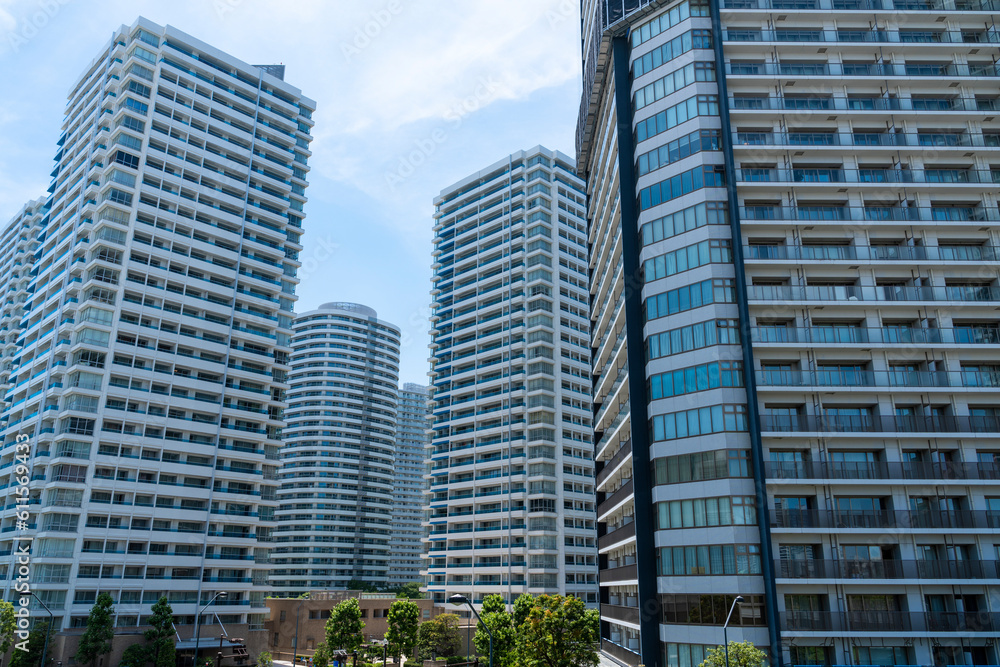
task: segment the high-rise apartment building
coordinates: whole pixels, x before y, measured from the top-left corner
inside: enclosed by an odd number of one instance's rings
[[[10,387],[9,382],[14,359],[17,355],[20,324],[24,316],[24,306],[30,296],[28,286],[32,278],[33,254],[39,243],[38,237],[44,215],[47,210],[45,199],[29,201],[8,223],[0,234],[0,389],[5,397]],[[0,415],[0,429],[3,425],[4,415]],[[7,407],[1,402],[0,407]]]
[[[595,531],[590,399],[587,254],[584,187],[571,158],[539,146],[509,156],[443,190],[435,200],[431,377],[434,415],[429,494],[428,589],[432,598],[441,602],[457,592],[477,601],[496,592],[511,601],[523,592],[571,594],[596,603]]]
[[[395,587],[408,582],[420,581],[423,567],[425,500],[425,492],[427,487],[425,458],[430,441],[430,408],[429,387],[413,383],[405,383],[399,393],[394,462],[392,524],[392,533],[389,545],[389,586]]]
[[[297,316],[293,324],[291,367],[281,461],[279,501],[271,586],[277,595],[295,597],[314,589],[347,589],[352,579],[382,587],[388,584],[389,548],[392,531],[395,445],[397,414],[400,328],[378,319],[376,311],[364,305],[335,301]]]
[[[20,260],[31,263],[26,295],[14,345],[4,347],[4,360],[11,363],[0,463],[11,480],[4,482],[0,553],[5,554],[5,598],[9,599],[16,563],[11,540],[32,538],[31,589],[52,611],[59,629],[81,628],[99,591],[113,596],[119,635],[146,623],[153,603],[166,596],[175,614],[179,649],[189,655],[200,609],[203,639],[221,629],[253,641],[263,624],[276,495],[279,452],[314,103],[293,86],[177,30],[141,19],[116,30],[70,91],[51,187],[35,239]],[[20,433],[31,437],[30,522],[16,525],[15,439]],[[20,281],[28,267],[14,263]]]
[[[588,0],[583,7],[584,91],[578,127],[578,161],[588,184],[595,393],[603,646],[608,654],[628,665],[694,667],[717,644],[736,595],[743,596],[729,623],[729,639],[750,639],[770,652],[770,664],[959,665],[995,663],[1000,622],[1000,380],[1000,284],[997,167],[1000,163],[994,2],[979,0],[684,0],[672,2]]]

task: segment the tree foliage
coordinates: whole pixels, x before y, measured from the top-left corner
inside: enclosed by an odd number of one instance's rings
[[[320,642],[316,647],[314,654],[312,657],[313,663],[313,667],[329,667],[331,660],[329,651],[326,642]]]
[[[449,657],[454,655],[461,649],[461,641],[458,624],[458,616],[450,613],[443,613],[422,623],[419,628],[417,644],[422,658],[427,659],[432,655],[443,657]]]
[[[373,584],[357,578],[353,578],[348,581],[346,588],[349,591],[374,592],[378,592],[378,587]]]
[[[86,624],[86,628],[81,638],[75,658],[78,662],[96,664],[97,658],[111,652],[114,633],[114,601],[110,594],[102,592],[91,609]]]
[[[598,663],[597,643],[599,639],[599,633],[594,621],[594,614],[590,613],[580,599],[571,596],[565,597],[558,595],[541,595],[534,599],[534,605],[528,613],[523,625],[518,628],[518,664],[524,667],[596,667]]]
[[[38,667],[41,661],[42,654],[45,648],[46,638],[49,634],[50,626],[48,619],[37,622],[34,627],[30,632],[27,641],[27,651],[14,649],[11,660],[10,667]],[[46,660],[51,663],[53,661],[50,654]],[[45,665],[41,667],[49,667]]]
[[[396,591],[397,598],[412,599],[424,599],[424,594],[420,590],[421,582],[407,582],[399,587]]]
[[[729,653],[729,667],[762,667],[766,661],[766,653],[758,648],[750,641],[730,641],[728,645]],[[699,667],[726,667],[725,647],[720,645],[707,651],[706,658]]]
[[[257,662],[258,667],[273,667],[273,658],[271,653],[267,651],[263,651],[258,654],[256,662]]]
[[[384,638],[389,643],[389,652],[393,655],[405,655],[411,658],[417,641],[420,618],[420,610],[417,604],[408,600],[397,600],[391,604],[388,612],[387,623],[388,628]]]
[[[4,600],[0,600],[0,656],[5,655],[11,648],[14,642],[14,634],[17,628],[17,621],[14,607],[12,603]]]
[[[124,651],[118,667],[144,667],[152,658],[147,645],[138,643],[128,646]]]
[[[149,658],[153,661],[154,667],[172,667],[176,665],[172,608],[165,596],[159,599],[151,608],[151,615],[148,622],[150,628],[143,634],[148,643]]]
[[[486,628],[492,631],[493,637],[493,649],[494,665],[501,667],[513,667],[516,663],[516,632],[512,615],[507,612],[506,604],[502,596],[497,594],[485,596],[480,612],[481,621],[477,623],[477,627],[473,642],[478,655],[488,656],[490,649],[490,635]]]
[[[341,602],[332,610],[325,627],[326,639],[327,646],[333,650],[342,649],[351,653],[359,649],[363,642],[363,631],[365,624],[361,618],[360,604],[356,598],[350,598]]]

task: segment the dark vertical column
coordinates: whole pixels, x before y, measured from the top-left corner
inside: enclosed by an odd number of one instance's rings
[[[640,657],[645,667],[660,667],[662,654],[659,633],[660,608],[656,585],[656,556],[654,542],[655,517],[652,502],[652,481],[649,450],[648,405],[645,375],[644,329],[642,302],[642,281],[636,199],[629,54],[630,50],[627,34],[613,37],[613,47],[619,181],[626,331],[633,470],[633,480],[638,583],[638,600],[640,608]]]
[[[764,462],[755,376],[745,272],[736,175],[727,92],[719,0],[710,0],[716,75],[718,82],[723,153],[725,161],[729,216],[731,228],[736,297],[741,327],[744,378],[747,400],[747,412],[761,551],[762,570],[765,586],[765,612],[767,621],[770,647],[770,664],[774,667],[782,667],[782,660],[777,595],[774,578],[774,562],[770,529],[769,504],[764,471]]]

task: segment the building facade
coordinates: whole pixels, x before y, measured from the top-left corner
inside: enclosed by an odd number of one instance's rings
[[[177,30],[142,20],[118,29],[70,91],[53,179],[34,247],[21,261],[33,260],[22,313],[13,347],[4,347],[4,362],[10,362],[0,463],[5,472],[1,546],[6,598],[10,600],[17,555],[13,544],[31,540],[32,591],[52,610],[58,629],[79,634],[98,593],[109,592],[115,603],[118,634],[138,633],[158,598],[167,597],[176,616],[179,650],[189,654],[199,610],[204,633],[218,635],[219,625],[249,638],[263,632],[284,401],[314,103],[294,87]],[[18,435],[30,438],[30,520],[18,527],[15,505]]]
[[[28,289],[34,264],[34,252],[39,243],[38,237],[47,207],[44,198],[28,202],[8,223],[0,234],[0,319],[0,387],[4,398],[11,387],[10,376],[17,355],[20,323],[24,316],[24,306],[30,295]],[[5,424],[0,420],[0,429]],[[3,402],[0,406],[7,407]]]
[[[389,546],[392,531],[394,455],[397,414],[400,334],[398,327],[378,319],[374,309],[355,303],[331,302],[297,316],[293,324],[290,384],[281,460],[278,519],[271,586],[278,597],[295,597],[314,589],[347,589],[351,580],[383,587],[388,584]]]
[[[753,640],[776,664],[963,665],[995,663],[1000,622],[1000,467],[998,282],[996,173],[1000,134],[993,4],[976,0],[723,0],[664,2],[584,2],[584,90],[578,127],[578,161],[588,183],[596,445],[604,651],[624,663],[692,667],[722,639],[720,627],[739,594],[728,638]]]
[[[395,443],[392,533],[389,545],[390,558],[388,583],[392,587],[421,580],[425,510],[425,494],[427,486],[425,458],[430,441],[430,393],[428,387],[414,383],[405,383],[399,393],[399,404]]]
[[[587,319],[587,257],[584,190],[571,159],[560,153],[537,147],[511,155],[443,190],[435,200],[431,379],[434,404],[429,498],[428,593],[439,603],[457,592],[479,603],[485,594],[501,594],[510,602],[523,592],[571,594],[596,603],[595,527],[590,426],[589,331]]]

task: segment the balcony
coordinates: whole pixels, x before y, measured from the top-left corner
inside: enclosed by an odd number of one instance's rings
[[[1000,629],[1000,614],[985,612],[936,612],[932,613],[899,611],[854,611],[840,612],[818,611],[786,611],[780,615],[783,629],[790,631],[849,632],[966,632],[971,633],[984,632],[995,632]]]
[[[629,581],[633,581],[637,580],[637,565],[633,563],[629,565],[624,565],[617,567],[601,570],[599,575],[601,584],[607,584],[615,582]]]
[[[820,528],[843,529],[929,529],[942,531],[958,529],[1000,528],[1000,513],[978,510],[933,510],[919,511],[897,510],[851,511],[808,509],[775,509],[770,514],[771,526],[775,528]]]
[[[848,245],[775,245],[755,244],[744,247],[746,260],[849,261],[870,261],[885,262],[902,261],[906,262],[921,261],[945,261],[949,262],[962,261],[976,262],[1000,260],[1000,248],[984,245],[940,246],[914,246],[896,245],[870,246]]]
[[[995,579],[1000,578],[1000,561],[965,560],[822,560],[775,560],[776,577],[782,578],[857,579]]]
[[[620,662],[633,667],[637,667],[641,662],[641,658],[638,653],[621,646],[606,639],[601,639],[601,651],[611,656]]]
[[[923,63],[919,62],[899,63],[847,63],[825,62],[793,63],[737,62],[725,64],[726,75],[735,76],[834,76],[839,78],[860,76],[887,77],[998,77],[998,69],[992,64]],[[812,37],[814,31],[799,31],[799,37]],[[819,41],[812,39],[806,39],[800,41]]]
[[[974,112],[991,111],[993,104],[991,100],[956,97],[912,98],[878,97],[855,97],[823,96],[817,95],[796,97],[792,96],[744,96],[730,97],[729,102],[731,111],[748,111],[761,110],[780,111],[784,110],[807,111],[830,111],[875,112],[898,111],[921,112]]]
[[[1000,4],[995,0],[720,0],[721,9],[810,10],[860,11],[866,10],[951,12],[949,11],[998,11]]]
[[[761,431],[768,432],[880,433],[898,434],[903,433],[1000,433],[1000,416],[923,416],[917,415],[895,416],[860,415],[761,415]]]
[[[793,167],[788,169],[784,168],[757,167],[753,168],[745,167],[737,169],[737,181],[745,184],[756,183],[842,184],[884,184],[888,183],[911,184],[946,184],[950,185],[971,184],[988,184],[992,187],[1000,178],[1000,173],[989,170],[961,169],[942,169],[926,168],[922,170],[875,168],[845,169],[840,167],[818,168]]]
[[[1000,388],[1000,374],[987,371],[879,371],[844,369],[834,367],[810,371],[788,370],[764,370],[756,372],[757,383],[760,388],[817,387],[860,388],[872,387],[909,388]]]
[[[748,290],[748,298],[752,301],[832,301],[846,302],[992,302],[1000,300],[1000,288],[984,285],[957,285],[940,287],[887,285],[877,286],[842,285],[749,285]]]
[[[1000,466],[985,463],[971,462],[933,462],[929,461],[909,462],[887,462],[883,461],[863,462],[808,461],[796,462],[784,462],[766,461],[765,466],[765,476],[771,480],[827,479],[848,480],[985,480],[993,481],[1000,480]]]
[[[640,616],[638,607],[608,604],[600,604],[600,613],[603,618],[627,622],[633,624],[638,625]]]
[[[619,489],[612,493],[605,499],[598,504],[597,512],[597,516],[601,517],[620,504],[632,495],[633,491],[633,481],[630,479],[619,488]],[[601,496],[604,492],[599,492]]]
[[[622,443],[616,453],[602,465],[600,469],[596,474],[596,486],[599,487],[618,466],[624,459],[630,455],[632,450],[631,438]],[[603,462],[598,461],[598,466]],[[1000,329],[997,333],[1000,334]]]
[[[789,343],[816,344],[870,344],[897,345],[958,344],[995,345],[1000,344],[1000,327],[919,328],[899,325],[877,328],[843,325],[800,327],[777,325],[751,327],[751,336],[754,344]]]
[[[635,523],[632,521],[627,524],[602,536],[598,540],[598,548],[602,549],[609,546],[626,540],[635,536]]]
[[[890,222],[930,222],[934,223],[1000,221],[1000,210],[975,206],[906,207],[896,206],[867,206],[861,207],[839,206],[792,206],[758,205],[739,208],[741,220],[748,221],[782,221],[839,222],[849,221],[871,223]]]
[[[983,136],[962,131],[938,132],[926,131],[915,132],[871,132],[865,131],[849,133],[825,132],[795,132],[741,131],[733,133],[733,142],[735,150],[747,146],[792,146],[825,147],[850,146],[863,147],[916,147],[959,148],[973,146],[987,146],[986,140]]]

